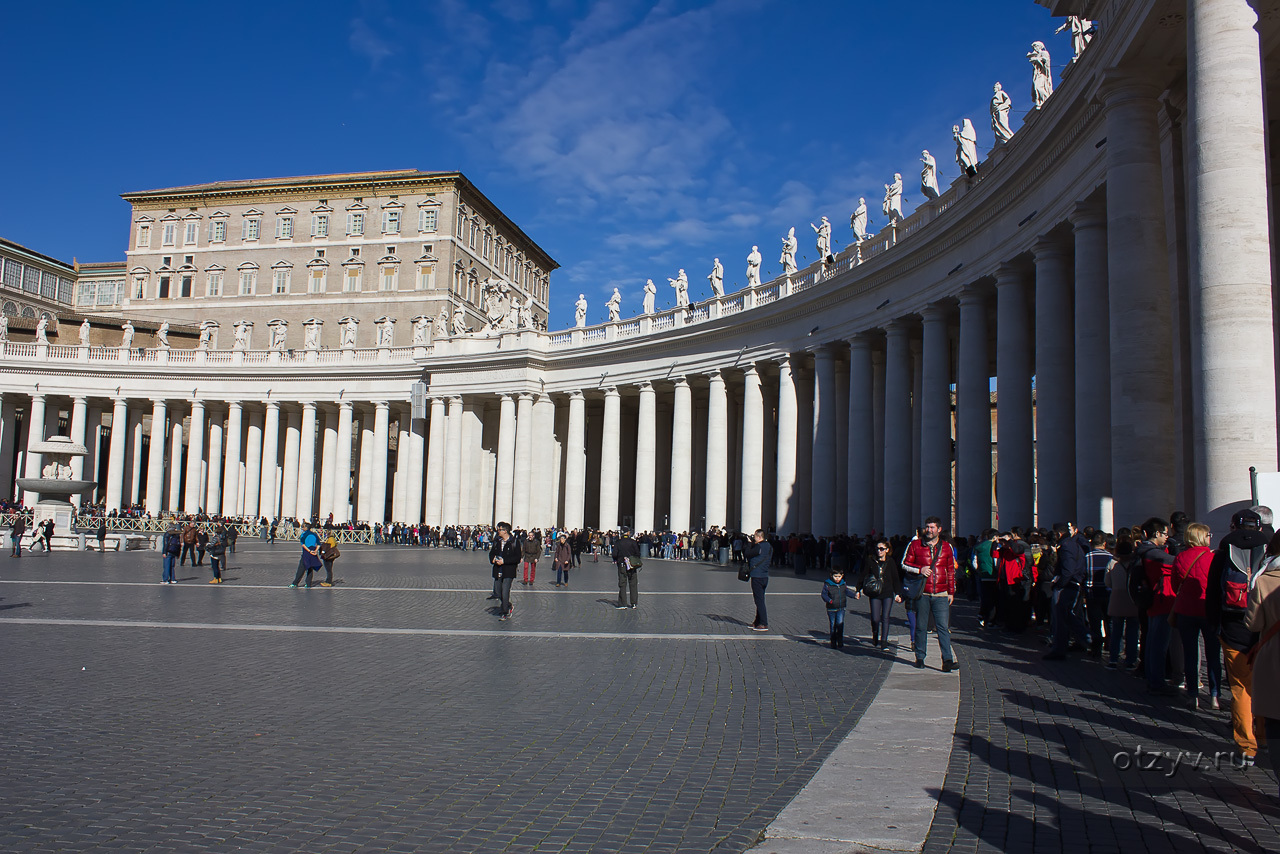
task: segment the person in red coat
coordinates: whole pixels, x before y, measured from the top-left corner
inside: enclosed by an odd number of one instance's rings
[[[915,643],[916,668],[923,668],[926,654],[928,633],[928,616],[933,615],[943,660],[943,672],[959,671],[950,640],[949,611],[954,598],[958,563],[952,546],[941,538],[941,520],[934,515],[925,519],[922,539],[914,539],[909,543],[903,562],[903,587],[908,588],[907,580],[914,576],[923,581],[909,586],[920,591],[918,597],[908,604],[916,610]]]

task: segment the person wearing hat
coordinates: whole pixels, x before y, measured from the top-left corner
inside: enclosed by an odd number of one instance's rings
[[[162,583],[169,584],[177,583],[175,575],[175,564],[181,552],[181,537],[179,527],[172,523],[167,527],[164,537],[162,547]]]
[[[1223,596],[1224,576],[1239,578],[1244,571],[1251,579],[1256,577],[1266,559],[1268,537],[1262,530],[1262,520],[1258,513],[1251,510],[1240,510],[1232,517],[1230,531],[1219,543],[1210,565],[1205,596],[1206,621],[1211,630],[1216,630],[1221,644],[1225,664],[1226,680],[1231,693],[1232,737],[1248,765],[1253,763],[1259,744],[1258,736],[1264,733],[1262,721],[1254,717],[1252,706],[1253,670],[1249,658],[1260,636],[1246,627],[1245,612],[1236,604],[1225,601]]]
[[[556,537],[553,556],[553,567],[556,579],[555,587],[568,587],[569,573],[572,566],[572,551],[567,533],[562,532]]]

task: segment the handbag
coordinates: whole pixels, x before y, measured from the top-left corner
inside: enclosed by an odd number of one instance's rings
[[[862,587],[861,592],[871,598],[880,598],[883,588],[883,580],[881,576],[883,569],[878,563],[874,574],[869,574],[864,581]]]
[[[750,568],[744,563],[738,570],[737,574],[738,580],[745,582],[750,580]]]

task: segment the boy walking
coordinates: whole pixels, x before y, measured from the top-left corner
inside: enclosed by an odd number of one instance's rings
[[[844,579],[843,570],[838,566],[834,566],[829,578],[824,581],[821,595],[826,607],[830,630],[830,645],[832,649],[841,649],[844,645],[844,622],[847,603],[847,585]]]

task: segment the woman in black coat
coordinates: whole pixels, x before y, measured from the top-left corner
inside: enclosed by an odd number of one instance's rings
[[[872,631],[871,644],[885,650],[889,650],[888,632],[893,601],[902,602],[901,575],[899,565],[893,556],[888,540],[882,537],[875,540],[869,550],[854,585],[855,598],[861,598],[865,594],[869,600]]]

